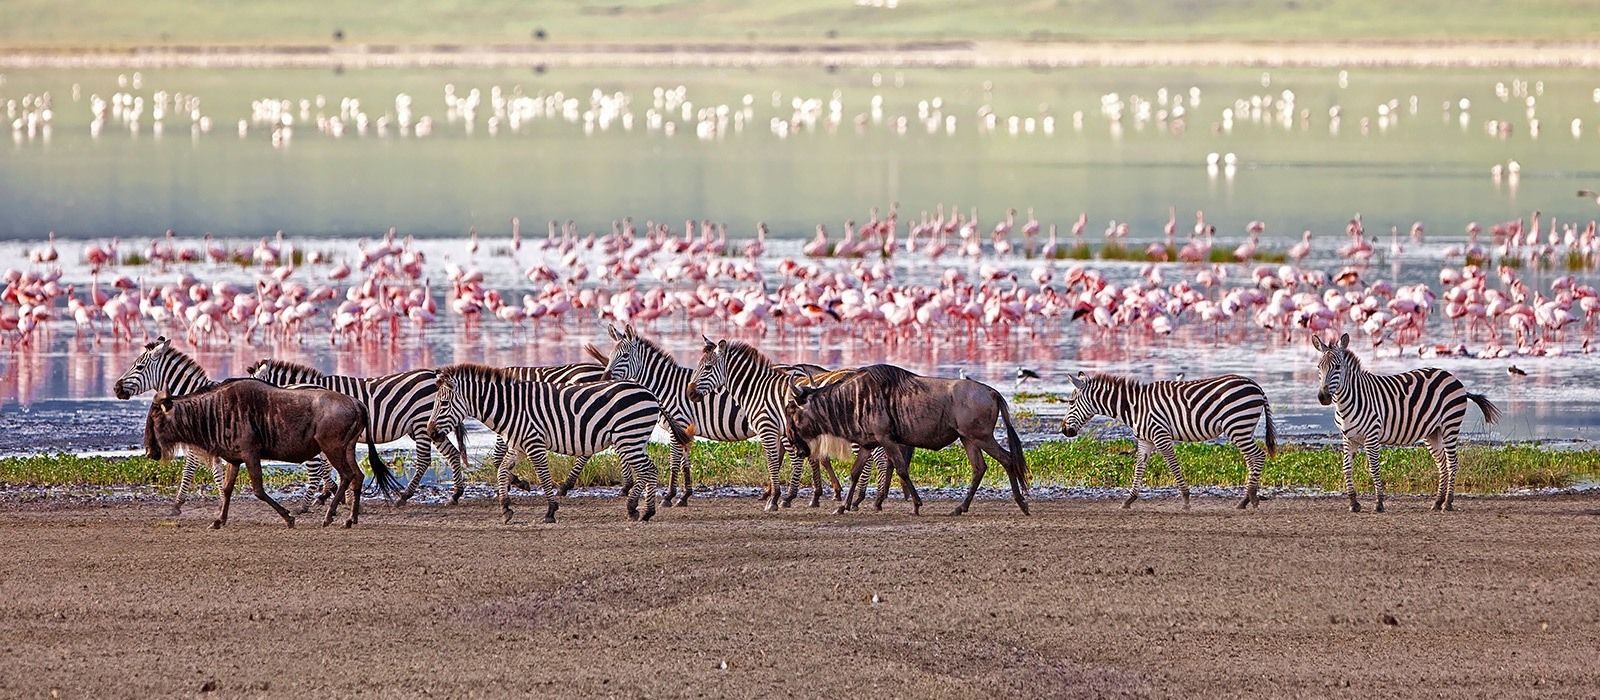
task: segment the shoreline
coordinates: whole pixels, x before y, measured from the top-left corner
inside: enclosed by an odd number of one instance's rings
[[[424,44],[186,45],[105,47],[0,47],[0,70],[158,68],[254,69],[259,68],[599,68],[779,68],[791,67],[852,68],[1023,68],[1030,69],[1167,66],[1294,68],[1600,68],[1600,42],[1535,43],[1522,41],[1404,42],[1390,40],[1305,42],[1269,42],[1238,40],[1167,42],[1141,41],[1049,42],[999,41],[884,41],[801,43],[603,43],[475,45]]]

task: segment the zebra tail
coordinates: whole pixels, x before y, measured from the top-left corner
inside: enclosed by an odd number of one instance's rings
[[[693,434],[690,430],[681,425],[676,421],[669,418],[663,421],[669,429],[672,435],[674,442],[683,446],[686,450],[691,447],[694,439]]]
[[[368,412],[365,406],[361,406],[363,422],[366,426],[365,433],[367,438],[366,442],[369,450],[369,462],[375,481],[386,498],[390,492],[400,490],[402,487],[398,479],[382,460],[373,440],[374,430],[368,418]],[[421,468],[420,464],[417,468]]]
[[[609,356],[605,355],[601,350],[591,343],[584,343],[584,351],[591,357],[596,360],[602,365],[608,365],[610,360]]]
[[[1485,424],[1492,424],[1496,423],[1500,420],[1502,413],[1499,407],[1489,400],[1485,395],[1468,393],[1468,398],[1478,405],[1484,416]]]
[[[1024,490],[1029,489],[1029,471],[1021,441],[1019,436],[1013,425],[1008,405],[1004,398],[995,392],[999,404],[1001,415],[1007,431],[1008,447],[1011,457],[1008,463],[1004,465],[1007,472],[1019,482]]]
[[[1271,409],[1269,404],[1264,404],[1265,437],[1267,453],[1269,458],[1275,458],[1277,451],[1276,428]]]

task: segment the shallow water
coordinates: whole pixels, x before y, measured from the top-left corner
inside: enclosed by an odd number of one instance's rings
[[[1093,243],[1110,218],[1131,223],[1130,247],[1159,239],[1171,205],[1184,232],[1199,208],[1219,227],[1218,246],[1237,244],[1249,219],[1266,221],[1266,247],[1287,248],[1304,228],[1319,234],[1309,266],[1331,272],[1344,264],[1332,254],[1346,219],[1360,211],[1381,249],[1389,227],[1425,222],[1429,241],[1392,258],[1381,252],[1368,274],[1404,284],[1436,279],[1440,263],[1467,221],[1498,222],[1541,209],[1566,221],[1592,218],[1596,206],[1571,192],[1597,183],[1595,78],[1578,71],[1351,71],[1345,88],[1334,70],[1096,69],[1050,71],[570,71],[145,71],[133,93],[150,100],[156,90],[192,92],[212,129],[196,133],[187,116],[169,116],[158,136],[147,113],[136,133],[114,118],[91,136],[89,99],[119,91],[117,71],[8,72],[0,84],[0,103],[49,90],[55,112],[49,133],[20,131],[0,151],[0,260],[18,265],[49,230],[63,237],[64,283],[90,284],[75,241],[123,236],[134,250],[169,226],[191,245],[206,230],[244,246],[281,228],[303,249],[350,256],[354,240],[393,226],[422,237],[436,291],[444,262],[473,263],[511,299],[530,288],[521,270],[543,259],[528,246],[515,258],[501,255],[511,216],[521,216],[527,239],[542,237],[546,219],[574,219],[582,231],[607,231],[616,218],[726,221],[736,243],[766,220],[778,237],[761,263],[770,276],[815,224],[865,220],[869,208],[900,201],[903,223],[940,203],[979,207],[984,231],[1010,206],[1066,229],[1085,210]],[[779,331],[752,340],[778,359],[841,366],[890,361],[930,375],[968,375],[1012,393],[1019,365],[1045,375],[1026,392],[1060,393],[1072,371],[1124,371],[1151,378],[1239,371],[1263,383],[1284,433],[1309,440],[1332,432],[1331,411],[1315,404],[1313,358],[1302,337],[1288,344],[1260,332],[1188,323],[1166,338],[1108,334],[1065,321],[998,330],[943,329],[929,335],[884,339],[871,330]],[[30,346],[0,351],[0,454],[56,449],[127,449],[137,444],[143,401],[116,402],[108,388],[136,354],[134,345],[78,339],[70,322],[57,321]],[[500,364],[540,364],[583,360],[582,342],[604,345],[604,326],[593,320],[518,329],[492,319],[463,325],[447,315],[424,332],[407,328],[397,340],[351,348],[329,346],[325,322],[291,345],[212,344],[194,353],[214,376],[228,376],[266,355],[303,360],[337,373],[376,374],[466,360]],[[1473,413],[1467,436],[1478,441],[1585,438],[1600,421],[1594,358],[1574,352],[1583,333],[1574,332],[1563,356],[1493,361],[1441,357],[1424,363],[1448,368],[1506,409],[1507,420],[1487,431]],[[412,95],[414,117],[434,120],[431,135],[324,135],[294,107],[294,136],[275,148],[267,125],[253,120],[243,138],[236,130],[256,99],[326,99],[323,115],[337,114],[340,97],[358,97],[371,118],[394,117],[396,94]],[[676,134],[647,126],[653,88],[682,86],[695,109],[751,102],[748,123],[705,138],[676,110]],[[575,120],[555,112],[489,133],[490,89],[579,96]],[[701,335],[737,335],[730,327],[664,319],[646,329],[691,364]],[[117,269],[148,284],[175,280],[181,272],[251,284],[257,271],[199,265],[162,271],[149,266]],[[595,88],[626,97],[634,128],[583,124]],[[947,256],[939,265],[904,257],[891,263],[897,280],[927,285],[949,264],[975,276],[979,264]],[[445,108],[444,85],[482,90],[483,104],[471,130]],[[794,120],[796,99],[818,99],[819,123],[776,134],[772,120]],[[1280,101],[1293,92],[1295,111],[1287,123],[1251,113],[1251,97]],[[1389,373],[1422,365],[1411,347],[1405,357],[1368,355],[1368,368]],[[917,103],[936,99],[955,129],[926,129]],[[1024,402],[1038,416],[1029,439],[1048,436],[1058,404]],[[1088,262],[1118,283],[1136,278],[1138,264]],[[468,261],[461,235],[476,224],[486,251]],[[1452,329],[1435,313],[1427,342],[1454,344]],[[1208,153],[1237,154],[1238,167],[1207,170]],[[1560,271],[1526,270],[1522,274],[1541,289]],[[1490,168],[1515,159],[1520,176],[1491,178]],[[1506,139],[1485,131],[1491,119],[1514,124]],[[841,124],[825,123],[835,90],[841,101]],[[1026,276],[1034,261],[992,261]],[[1167,264],[1168,284],[1196,268]],[[1153,102],[1150,120],[1136,119],[1139,99]],[[1530,375],[1513,381],[1505,372],[1512,360]],[[1528,95],[1543,130],[1529,132]],[[984,109],[997,114],[995,130],[980,128]],[[1124,117],[1113,121],[1101,105],[1121,103]],[[883,96],[881,118],[871,112],[874,95]],[[1231,129],[1223,127],[1224,109],[1236,110]],[[1189,115],[1171,114],[1179,95]]]

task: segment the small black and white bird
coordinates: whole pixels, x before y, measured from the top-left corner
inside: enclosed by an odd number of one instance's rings
[[[1600,204],[1600,192],[1588,190],[1577,190],[1577,196],[1581,198],[1594,200],[1596,204]]]
[[[1016,377],[1019,382],[1030,379],[1037,380],[1041,379],[1041,376],[1034,370],[1022,367],[1019,367],[1016,372]]]
[[[1174,377],[1173,382],[1180,382],[1184,381],[1186,374],[1185,372],[1178,372]]]
[[[1523,370],[1514,365],[1507,366],[1507,374],[1511,376],[1527,376],[1527,373]]]

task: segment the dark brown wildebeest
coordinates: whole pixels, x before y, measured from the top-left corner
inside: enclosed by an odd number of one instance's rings
[[[797,455],[806,459],[816,452],[839,458],[849,455],[850,443],[861,446],[852,469],[850,493],[845,502],[853,502],[870,448],[882,448],[891,466],[910,489],[915,512],[920,512],[921,501],[909,479],[910,448],[941,449],[960,439],[974,469],[971,484],[961,505],[952,514],[967,512],[987,468],[984,452],[998,460],[1007,473],[1015,501],[1025,514],[1029,513],[1023,491],[1027,488],[1028,471],[1020,440],[1012,424],[1007,403],[995,389],[972,380],[923,377],[894,366],[880,364],[861,368],[853,377],[816,389],[796,380],[791,399],[786,406],[787,435]],[[1002,448],[993,436],[1000,418],[1007,429],[1009,449]]]
[[[149,409],[145,434],[146,454],[153,459],[166,459],[181,444],[227,462],[219,515],[212,525],[213,530],[225,525],[239,465],[245,465],[255,496],[273,507],[291,528],[295,518],[265,492],[260,465],[261,459],[302,463],[321,453],[340,476],[337,492],[331,500],[323,525],[331,524],[340,501],[348,491],[351,497],[350,514],[344,524],[346,528],[358,522],[363,477],[355,456],[355,444],[368,425],[367,411],[359,401],[334,391],[314,387],[280,388],[253,378],[234,379],[178,398],[159,393]],[[385,494],[400,485],[379,457],[374,443],[369,438],[368,449],[374,477]]]

